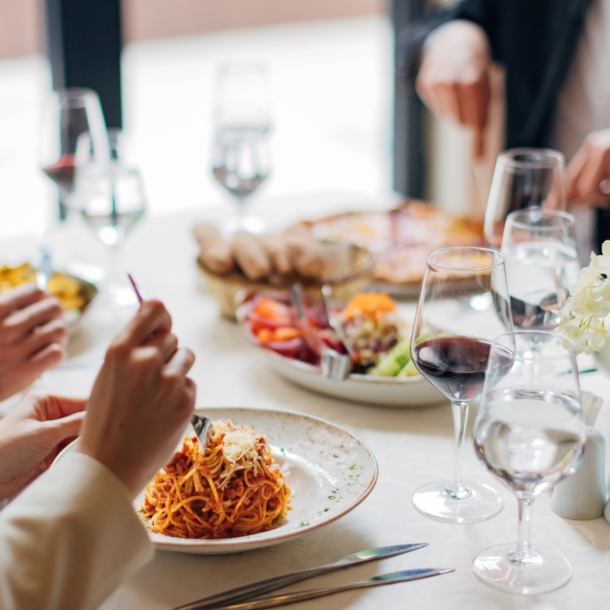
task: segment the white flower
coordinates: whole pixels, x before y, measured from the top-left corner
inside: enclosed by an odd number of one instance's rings
[[[574,342],[577,353],[583,352],[587,354],[601,349],[610,342],[610,328],[606,324],[606,319],[610,314],[610,241],[605,241],[602,245],[602,253],[598,255],[592,252],[590,265],[579,271],[575,286],[570,286],[570,296],[559,312],[559,324],[557,331]]]
[[[589,266],[580,270],[576,284],[570,287],[570,296],[559,312],[560,322],[557,330],[565,337],[570,338],[574,342],[577,352],[583,352],[588,354],[601,349],[610,341],[610,327],[606,325],[605,320],[610,314],[610,241],[606,241],[602,246],[602,255],[591,254],[591,262]]]

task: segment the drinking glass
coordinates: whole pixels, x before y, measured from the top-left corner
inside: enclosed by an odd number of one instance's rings
[[[230,64],[220,67],[218,74],[217,97],[214,116],[215,128],[212,159],[212,170],[214,178],[234,197],[237,204],[237,215],[228,221],[224,229],[228,234],[242,229],[255,233],[262,233],[265,225],[261,219],[251,214],[246,214],[247,201],[268,177],[270,172],[269,135],[271,126],[264,67],[256,64]]]
[[[438,249],[428,256],[422,289],[417,308],[411,339],[411,351],[414,363],[421,374],[451,400],[455,435],[455,470],[453,480],[437,481],[418,488],[412,498],[415,508],[424,515],[437,520],[454,523],[478,522],[496,515],[502,509],[502,500],[496,491],[488,485],[463,481],[461,472],[463,444],[468,417],[469,403],[481,394],[492,339],[512,327],[511,315],[508,306],[508,291],[503,258],[499,252],[482,248],[464,247]]]
[[[492,180],[484,221],[484,234],[490,246],[496,248],[500,247],[506,217],[511,212],[531,207],[540,207],[546,209],[566,210],[565,161],[563,154],[552,149],[516,148],[505,151],[498,156]]]
[[[108,247],[111,255],[105,289],[110,294],[117,305],[130,305],[136,302],[132,290],[126,281],[120,265],[120,249],[127,235],[145,214],[146,198],[141,174],[135,163],[132,148],[121,130],[111,129],[108,133],[109,156],[107,161],[100,161],[96,154],[94,140],[89,133],[82,134],[78,143],[75,187],[73,196],[74,204],[78,206],[83,219],[99,240]]]
[[[473,435],[476,454],[487,468],[513,491],[518,500],[518,532],[516,544],[501,544],[487,548],[477,555],[473,563],[473,572],[482,582],[500,590],[516,593],[540,594],[562,586],[570,579],[571,566],[562,554],[549,548],[530,545],[530,528],[533,505],[536,496],[551,488],[577,468],[584,450],[584,428],[574,348],[570,340],[545,331],[520,331],[498,337],[491,348],[484,387]],[[541,346],[537,351],[529,350],[532,342]]]
[[[108,153],[107,131],[98,94],[89,89],[79,88],[70,88],[55,92],[44,106],[41,126],[40,161],[44,173],[58,186],[60,201],[60,220],[64,220],[67,216],[74,185],[75,169],[75,156],[78,137],[86,131],[95,143],[96,154],[102,157],[107,157]]]
[[[504,257],[508,282],[511,312],[514,326],[519,329],[540,330],[553,330],[559,323],[558,311],[565,303],[569,295],[569,287],[576,282],[579,268],[573,217],[570,213],[553,210],[544,210],[540,208],[530,208],[508,214],[502,240],[501,252]]]

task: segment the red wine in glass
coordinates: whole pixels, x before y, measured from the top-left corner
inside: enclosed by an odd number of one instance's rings
[[[474,338],[459,336],[434,338],[420,343],[416,346],[413,356],[414,364],[422,375],[448,397],[452,400],[468,400],[478,397],[482,390],[490,352],[491,342]],[[510,353],[507,349],[505,361],[499,363],[499,369],[496,373],[499,377],[509,371],[513,361]]]
[[[63,191],[67,193],[71,193],[73,189],[75,170],[75,156],[72,154],[67,154],[61,156],[57,162],[49,166],[43,167],[43,172]]]

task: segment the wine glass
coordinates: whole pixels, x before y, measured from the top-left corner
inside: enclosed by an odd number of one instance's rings
[[[74,205],[78,206],[83,219],[101,242],[110,249],[111,260],[106,281],[106,292],[110,294],[115,304],[121,306],[134,304],[136,300],[130,287],[127,283],[120,267],[120,249],[127,235],[145,214],[146,198],[141,174],[135,163],[133,151],[124,134],[119,129],[110,129],[108,133],[109,156],[107,161],[100,161],[95,149],[96,142],[88,132],[80,135],[76,156],[76,177],[73,197]]]
[[[40,162],[44,173],[58,186],[60,199],[60,220],[66,220],[74,185],[76,148],[78,139],[82,133],[87,132],[95,143],[96,154],[102,157],[108,156],[107,131],[99,97],[93,90],[81,88],[68,88],[54,93],[45,104],[42,117],[40,149]]]
[[[531,207],[541,207],[545,209],[566,210],[565,159],[562,153],[551,149],[516,148],[500,153],[497,159],[484,219],[484,232],[489,245],[496,248],[500,248],[505,219],[510,212]]]
[[[516,544],[502,544],[487,548],[477,555],[473,563],[474,574],[484,583],[501,590],[515,593],[540,594],[561,586],[569,580],[572,571],[568,562],[559,552],[547,548],[530,545],[530,527],[534,498],[574,472],[580,462],[584,449],[584,428],[574,348],[570,340],[545,331],[520,331],[498,337],[491,349],[484,387],[473,435],[476,454],[486,467],[515,493],[518,503],[518,535]],[[533,342],[542,347],[534,351],[528,348]]]
[[[455,471],[453,480],[432,482],[417,489],[412,498],[415,508],[424,515],[437,520],[454,523],[469,523],[491,518],[502,509],[502,500],[494,489],[486,485],[461,480],[462,450],[468,415],[469,402],[481,394],[492,339],[512,326],[504,264],[501,254],[492,250],[470,247],[454,247],[436,250],[428,258],[411,338],[411,351],[414,364],[421,374],[451,400],[455,435]]]
[[[569,287],[576,282],[579,268],[573,216],[565,212],[535,208],[511,212],[507,217],[502,240],[501,252],[505,262],[509,291],[510,304],[514,326],[519,329],[540,330],[553,330],[559,323],[558,311],[565,303],[569,295]]]
[[[237,203],[237,216],[229,220],[224,229],[228,234],[242,229],[254,233],[262,233],[265,225],[260,218],[246,213],[246,202],[268,177],[270,173],[269,136],[271,126],[265,79],[266,75],[263,66],[255,64],[230,64],[221,67],[218,74],[217,100],[215,108],[215,128],[212,158],[212,170],[214,178],[234,197]]]

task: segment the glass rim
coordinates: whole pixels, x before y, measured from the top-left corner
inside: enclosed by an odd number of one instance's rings
[[[538,330],[515,330],[511,332],[503,333],[492,340],[491,345],[492,350],[496,346],[506,349],[507,348],[499,341],[505,337],[529,336],[538,335],[552,339],[561,339],[561,347],[574,359],[576,355],[575,344],[573,340],[563,334],[552,331]],[[515,351],[514,360],[531,362],[536,359],[532,356],[519,355]],[[557,354],[555,355],[544,355],[543,360],[557,360],[565,358],[566,354]],[[566,342],[569,346],[569,349],[565,344]]]
[[[559,168],[565,167],[565,157],[560,151],[550,148],[518,147],[502,151],[498,156],[498,161],[501,160],[506,165],[515,169],[530,169],[532,165],[532,161],[521,161],[513,158],[518,155],[538,155],[536,162],[541,168],[551,168],[556,163]]]
[[[510,223],[512,226],[522,229],[535,229],[538,231],[551,231],[570,226],[574,227],[575,219],[571,213],[565,211],[544,209],[538,206],[532,206],[532,207],[514,211],[508,214],[506,218],[506,224]],[[564,220],[564,224],[553,226],[535,226],[513,219],[522,214],[529,214],[535,210],[543,216],[557,218],[561,218]]]
[[[427,267],[437,270],[441,270],[455,272],[464,272],[489,271],[505,265],[503,255],[499,252],[490,248],[471,246],[450,246],[437,249],[432,252],[428,255],[426,263]],[[475,265],[467,267],[453,267],[437,263],[433,261],[433,257],[452,250],[455,251],[471,251],[490,255],[495,262],[489,265]]]

